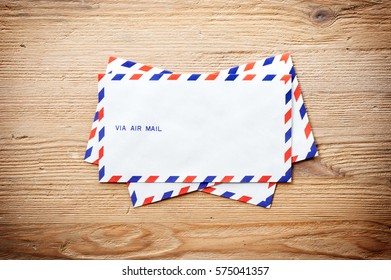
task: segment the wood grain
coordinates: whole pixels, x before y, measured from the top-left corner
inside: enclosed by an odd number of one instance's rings
[[[245,259],[391,259],[391,61],[391,1],[265,1],[255,0],[233,1],[146,1],[0,1],[0,258],[7,259]],[[198,72],[222,69],[288,51],[292,54],[320,153],[319,158],[294,165],[294,183],[278,185],[272,208],[268,210],[202,193],[195,193],[133,210],[125,186],[97,183],[97,167],[83,162],[84,151],[96,103],[96,74],[104,70],[108,56],[113,55],[180,72]]]

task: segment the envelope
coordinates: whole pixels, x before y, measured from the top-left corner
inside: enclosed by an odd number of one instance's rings
[[[292,117],[293,121],[292,132],[292,162],[307,159],[318,155],[313,135],[301,92],[290,55],[287,53],[279,55],[221,71],[221,73],[239,73],[242,71],[249,73],[260,72],[260,73],[278,68],[288,70],[292,75],[292,90],[294,98],[292,105]],[[142,184],[138,187],[137,183],[133,183],[129,185],[129,192],[132,197],[137,197],[139,203],[133,206],[139,206],[141,201],[148,201],[153,202],[170,197],[187,193],[196,190],[202,190],[205,185],[200,188],[198,186],[194,187],[178,184],[164,184],[169,190],[160,194],[156,193],[153,200],[149,199],[152,196],[151,191],[161,189],[161,184],[148,184],[148,188],[142,188],[146,184]],[[258,203],[252,203],[261,206],[265,205],[263,202],[269,201],[269,206],[271,202],[271,197],[267,200],[251,195],[248,192],[247,188],[255,189],[254,185],[260,189],[268,188],[268,184],[259,183],[257,184],[222,184],[209,188],[203,190],[206,192],[221,196],[226,192],[219,191],[226,187],[229,193],[235,195],[224,195],[225,198],[236,199],[241,197],[245,197],[251,201],[258,201]],[[118,72],[119,73],[171,73],[171,72],[131,61],[118,58],[110,57],[107,67],[106,73]],[[98,164],[98,148],[97,150],[98,137],[96,132],[99,121],[99,111],[97,110],[95,114],[89,140],[87,146],[85,160],[94,164]],[[274,192],[274,187],[268,189]],[[132,202],[136,201],[132,198]]]
[[[104,151],[99,160],[99,182],[124,182],[165,183],[186,182],[205,183],[230,182],[244,183],[257,182],[289,182],[291,178],[291,139],[290,135],[292,127],[291,116],[291,75],[281,72],[260,75],[252,74],[123,74],[116,73],[107,74],[100,81],[100,111],[104,111],[104,117],[100,119],[99,140],[99,149]]]
[[[276,183],[263,183],[255,184],[257,183],[239,184],[232,183],[230,184],[219,184],[209,188],[202,189],[203,192],[210,193],[223,197],[258,206],[270,209],[276,186]],[[134,207],[144,206],[152,203],[164,200],[191,192],[199,190],[199,184],[192,183],[178,187],[179,184],[174,184],[178,186],[172,186],[172,184],[162,183],[145,184],[141,183],[128,183],[128,187],[131,200]],[[239,190],[235,190],[237,186]]]

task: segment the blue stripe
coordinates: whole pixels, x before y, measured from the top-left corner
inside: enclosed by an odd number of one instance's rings
[[[136,204],[137,200],[136,192],[134,190],[131,196],[131,199],[133,206]]]
[[[160,78],[165,74],[155,74],[149,79],[152,80],[160,80]]]
[[[318,152],[317,151],[316,143],[314,142],[311,147],[310,152],[307,154],[306,159],[312,158],[316,156],[314,155]]]
[[[272,64],[272,63],[274,59],[274,57],[270,57],[266,59],[265,60],[263,66],[265,66],[271,64]]]
[[[291,138],[292,132],[290,127],[289,129],[285,134],[285,143],[289,141]]]
[[[230,198],[235,194],[236,193],[234,193],[227,191],[220,195],[221,197]]]
[[[94,147],[91,147],[86,150],[84,159],[86,159],[91,156],[91,155],[93,148]]]
[[[202,75],[200,74],[192,74],[188,79],[188,81],[195,81]]]
[[[180,177],[178,176],[171,176],[165,181],[166,183],[171,182],[176,182],[176,180]]]
[[[143,176],[132,176],[128,181],[128,183],[135,183],[139,181],[142,177]]]
[[[172,74],[173,72],[167,70],[163,70],[163,71],[158,74]]]
[[[98,120],[99,116],[99,112],[97,110],[94,116],[94,122]]]
[[[98,102],[102,102],[101,101],[104,97],[104,88],[102,88],[98,94]]]
[[[289,168],[285,175],[281,177],[278,181],[279,182],[288,182],[289,180],[290,178],[291,180],[292,174],[292,168]]]
[[[299,111],[300,111],[301,118],[303,119],[306,114],[306,109],[304,103],[303,103]]]
[[[252,182],[250,181],[255,177],[253,176],[244,176],[242,180],[239,182],[244,183]]]
[[[103,127],[99,132],[99,137],[98,141],[100,141],[104,138],[105,134],[105,127]]]
[[[236,74],[238,70],[239,66],[235,66],[237,67],[233,67],[229,69],[228,74]]]
[[[111,79],[114,80],[122,80],[122,78],[126,75],[124,74],[117,74]]]
[[[263,81],[272,81],[274,79],[276,75],[272,74],[270,74],[266,75],[263,79]]]
[[[229,74],[225,80],[226,81],[233,81],[240,75],[236,74],[231,74],[230,76]]]
[[[217,176],[208,176],[202,181],[205,183],[213,182],[216,177]]]
[[[291,80],[293,81],[295,79],[296,75],[295,71],[293,65],[289,73],[290,75],[291,73]]]
[[[136,63],[131,61],[128,61],[124,62],[121,66],[128,68],[129,68],[133,67]]]
[[[287,104],[292,98],[292,91],[290,90],[286,93],[285,98],[285,104]]]
[[[110,71],[106,74],[112,74],[112,71]]]
[[[266,201],[263,201],[257,204],[257,206],[265,207],[265,208],[271,205],[273,198],[274,194],[271,195],[264,200]]]
[[[208,187],[208,183],[203,182],[199,184],[198,189],[198,190],[203,189],[207,187]]]
[[[161,200],[164,200],[170,198],[172,195],[173,191],[168,191],[170,192],[165,192],[163,195]]]
[[[105,173],[105,166],[103,166],[99,171],[99,180],[100,180],[104,177]]]

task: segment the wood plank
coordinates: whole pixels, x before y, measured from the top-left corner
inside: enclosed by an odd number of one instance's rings
[[[390,252],[389,225],[380,223],[344,220],[324,223],[316,222],[301,222],[265,223],[261,221],[257,223],[219,224],[201,224],[187,223],[163,224],[159,223],[121,224],[89,224],[13,225],[7,226],[0,229],[0,249],[0,258],[39,259],[166,259],[276,259],[284,258],[291,259],[380,259],[389,258]]]

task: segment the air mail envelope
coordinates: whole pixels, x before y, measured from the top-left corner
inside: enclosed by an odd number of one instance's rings
[[[209,183],[225,181],[228,177],[230,182],[265,182],[290,181],[290,176],[286,176],[291,169],[291,139],[286,137],[286,133],[291,130],[291,76],[271,74],[262,75],[248,74],[143,74],[108,74],[102,79],[104,95],[99,92],[104,116],[100,121],[99,144],[102,156],[99,161],[99,182],[182,182]]]
[[[276,186],[276,183],[267,183],[253,184],[220,184],[213,187],[208,187],[203,189],[204,192],[217,194],[222,197],[228,198],[242,202],[270,209]],[[189,183],[191,184],[184,185],[180,188],[173,187],[172,184],[166,183],[155,183],[151,184],[139,183],[128,183],[128,188],[131,200],[134,207],[137,207],[146,205],[173,197],[185,194],[190,192],[197,191],[199,184]],[[231,190],[237,186],[243,194],[238,193],[238,191],[234,192]]]

